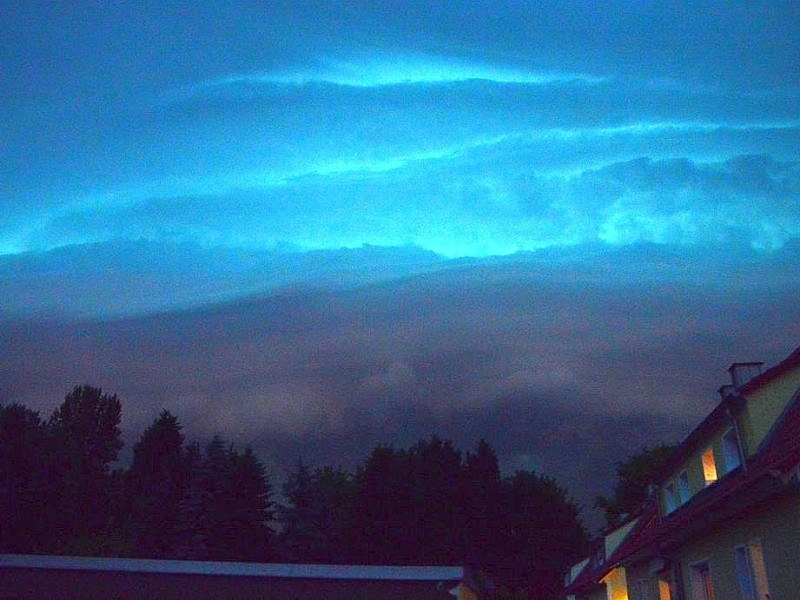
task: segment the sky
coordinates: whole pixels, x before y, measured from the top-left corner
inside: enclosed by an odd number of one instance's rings
[[[800,224],[800,6],[797,2],[649,1],[292,2],[134,3],[8,1],[0,5],[0,287],[0,402],[21,402],[48,415],[74,384],[90,383],[121,395],[127,448],[164,407],[178,414],[190,439],[218,434],[255,447],[276,475],[297,461],[353,467],[377,442],[403,445],[437,432],[467,449],[483,436],[496,447],[505,473],[525,467],[554,476],[590,511],[593,496],[608,492],[616,462],[650,444],[680,440],[710,409],[731,361],[778,361],[800,344],[797,303]]]

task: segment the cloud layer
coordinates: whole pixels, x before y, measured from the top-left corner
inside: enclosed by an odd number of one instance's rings
[[[307,2],[263,9],[228,6],[192,11],[104,8],[78,19],[53,7],[31,16],[21,6],[9,10],[8,94],[3,103],[1,207],[8,217],[0,227],[0,253],[9,254],[76,244],[145,239],[261,249],[287,243],[309,249],[412,244],[449,256],[483,256],[602,240],[614,244],[648,241],[680,244],[743,238],[756,248],[772,249],[798,237],[798,152],[800,117],[796,76],[800,54],[795,3],[773,3],[768,10],[724,4],[675,7],[661,15],[656,6],[597,7],[581,3],[522,5],[516,3],[448,4],[447,10],[411,2],[400,7],[361,3],[356,8]]]
[[[796,346],[800,333],[792,316],[796,302],[796,251],[725,259],[723,254],[703,258],[652,246],[632,246],[626,252],[599,247],[592,252],[522,255],[503,260],[466,261],[430,272],[346,288],[324,287],[279,291],[249,300],[145,317],[95,321],[6,320],[0,354],[0,401],[20,401],[48,415],[71,386],[86,381],[118,393],[124,400],[124,425],[129,446],[163,407],[179,414],[190,438],[206,439],[215,433],[255,446],[277,476],[301,455],[311,463],[353,466],[377,443],[407,444],[435,432],[467,448],[484,436],[498,449],[505,471],[532,467],[556,477],[585,503],[607,490],[615,462],[647,444],[678,440],[713,407],[716,387],[724,383],[725,369],[734,360],[778,361]]]

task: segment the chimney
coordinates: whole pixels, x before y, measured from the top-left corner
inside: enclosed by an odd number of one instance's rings
[[[760,374],[764,362],[738,362],[732,364],[728,370],[731,376],[733,391],[737,392],[745,384],[753,378]],[[722,393],[722,387],[719,392]],[[724,388],[729,386],[722,386]]]
[[[729,397],[736,395],[737,391],[735,386],[731,384],[723,385],[717,390],[721,399],[724,400]]]

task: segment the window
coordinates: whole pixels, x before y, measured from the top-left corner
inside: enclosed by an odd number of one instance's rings
[[[677,507],[677,497],[674,483],[670,483],[665,486],[664,491],[664,497],[666,512],[668,514],[674,511]]]
[[[759,542],[753,542],[745,546],[740,546],[735,549],[736,566],[739,583],[740,595],[743,600],[761,600],[769,595],[769,589],[763,557],[763,552]]]
[[[658,583],[659,595],[659,600],[671,600],[672,598],[671,586],[670,583],[662,579],[660,579]]]
[[[725,463],[726,473],[730,472],[741,465],[740,449],[738,442],[738,438],[735,430],[731,429],[723,435],[722,439],[723,455]]]
[[[714,454],[713,452],[713,448],[709,448],[702,454],[702,462],[705,485],[707,486],[713,483],[718,479]]]
[[[685,471],[680,474],[678,482],[679,493],[680,499],[681,504],[688,502],[691,497],[691,490],[689,484],[688,475],[689,474]]]
[[[605,577],[602,581],[606,584],[607,600],[628,600],[628,594],[626,574],[624,567],[619,567],[614,569],[609,573]]]
[[[706,561],[691,565],[691,574],[692,600],[714,600],[713,585],[710,573],[709,563]]]

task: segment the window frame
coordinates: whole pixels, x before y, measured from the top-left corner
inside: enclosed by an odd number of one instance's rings
[[[737,545],[734,549],[734,560],[736,571],[739,596],[742,600],[759,600],[766,597],[770,593],[769,578],[766,572],[766,562],[763,556],[764,552],[760,539],[755,539],[743,544]],[[755,547],[758,552],[753,552]]]
[[[715,600],[714,587],[714,580],[709,559],[707,557],[689,564],[689,568],[692,600]],[[703,577],[703,573],[707,575],[707,582],[709,587],[705,586],[706,581]]]

